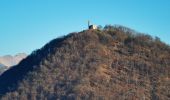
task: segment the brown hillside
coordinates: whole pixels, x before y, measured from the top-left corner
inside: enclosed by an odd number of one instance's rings
[[[170,100],[170,47],[164,43],[158,38],[153,38],[150,36],[145,34],[141,34],[134,31],[125,27],[119,26],[107,26],[101,30],[89,30],[78,33],[73,33],[65,37],[61,38],[55,39],[46,45],[41,49],[34,52],[24,60],[18,65],[12,68],[0,76],[0,92],[2,100],[54,100],[58,99],[65,100],[111,100]]]

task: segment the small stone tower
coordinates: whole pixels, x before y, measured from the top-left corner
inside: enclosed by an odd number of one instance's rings
[[[89,20],[88,23],[88,28],[89,30],[96,29],[97,29],[97,26],[92,24],[91,25]]]

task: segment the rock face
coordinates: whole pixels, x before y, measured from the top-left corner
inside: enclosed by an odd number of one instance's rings
[[[132,100],[166,100],[170,99],[170,74],[168,73],[170,70],[170,47],[158,40],[154,39],[148,35],[140,34],[133,31],[127,28],[123,27],[107,27],[103,30],[91,30],[85,31],[78,33],[73,33],[68,35],[64,37],[58,38],[53,40],[40,49],[35,51],[25,59],[18,65],[13,67],[5,72],[0,76],[0,99],[3,100],[57,100],[55,99],[64,100]]]

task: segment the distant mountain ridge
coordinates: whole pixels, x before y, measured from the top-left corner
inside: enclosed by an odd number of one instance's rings
[[[19,53],[14,56],[8,55],[7,55],[0,57],[0,64],[2,64],[8,67],[16,65],[23,59],[27,57],[27,54],[23,53]]]
[[[9,68],[5,66],[6,65],[0,64],[0,75],[6,70]]]
[[[17,65],[20,61],[27,57],[27,54],[23,53],[19,53],[14,56],[9,55],[1,56],[0,59],[0,74],[1,74],[6,70],[13,66]]]
[[[6,66],[0,63],[0,67]]]

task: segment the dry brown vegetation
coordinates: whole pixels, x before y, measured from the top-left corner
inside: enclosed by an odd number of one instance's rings
[[[113,26],[107,25],[104,29],[98,30],[88,30],[78,33],[71,33],[70,35],[60,38],[52,40],[51,42],[47,44],[41,49],[34,52],[24,60],[18,65],[12,68],[3,74],[0,78],[0,96],[2,100],[53,100],[57,99],[66,100],[66,99],[71,100],[139,100],[170,100],[170,47],[164,43],[158,38],[153,38],[148,35],[139,33],[132,30],[128,28],[120,26]]]

